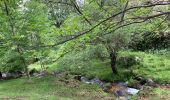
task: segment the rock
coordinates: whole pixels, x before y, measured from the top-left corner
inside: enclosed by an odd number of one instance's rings
[[[100,79],[96,78],[95,78],[91,80],[87,79],[89,78],[83,77],[82,77],[79,76],[75,78],[79,78],[80,77],[80,81],[81,81],[88,84],[95,84],[99,85],[103,90],[104,87],[104,81],[103,83]]]
[[[134,79],[138,81],[144,80],[144,78],[139,76],[134,78]]]
[[[2,73],[2,78],[8,78],[12,76],[11,73]]]
[[[119,97],[122,96],[123,96],[123,91],[119,90],[115,90],[114,92],[115,96]]]
[[[44,70],[42,71],[41,71],[38,73],[33,73],[33,76],[39,77],[39,78],[47,76],[51,75],[50,74],[48,71]]]
[[[130,97],[128,96],[126,97],[119,97],[118,100],[130,100]]]
[[[81,77],[83,77],[81,75],[77,75],[73,77],[75,78],[74,79],[81,81]]]
[[[147,84],[150,85],[154,84],[154,81],[151,79],[147,79]]]
[[[142,89],[143,85],[142,86],[142,81],[133,80],[129,85],[128,83],[129,86],[137,89]]]
[[[52,74],[55,76],[57,76],[61,74],[62,73],[58,71],[54,71]]]
[[[125,96],[126,94],[125,90],[126,88],[126,87],[121,85],[117,83],[113,83],[109,89],[108,88],[107,92],[112,93],[116,94],[114,95],[118,97],[121,96]]]
[[[138,89],[132,88],[127,87],[125,90],[127,94],[132,95],[134,95],[138,93],[140,91]]]
[[[10,73],[6,72],[7,73],[2,73],[2,79],[7,79],[5,80],[17,78],[22,76],[21,75],[15,72],[16,73],[12,72],[14,73]]]
[[[97,78],[95,78],[90,81],[91,83],[92,84],[97,84],[102,88],[104,88],[104,82],[103,82],[99,79]]]
[[[129,86],[128,85],[127,83],[123,82],[119,82],[118,85],[125,87]]]
[[[29,75],[34,75],[35,72],[36,74],[40,72],[36,69],[34,67],[33,69],[29,71]]]
[[[76,0],[77,5],[80,7],[82,7],[84,5],[85,1],[83,0]]]
[[[126,83],[124,82],[120,82],[118,83],[113,83],[111,87],[107,90],[106,91],[106,92],[113,93],[116,95],[114,96],[121,97],[121,96],[128,97],[130,95],[134,95],[138,93],[139,91],[139,89],[132,88],[128,87]]]
[[[88,78],[84,77],[81,77],[80,80],[85,83],[90,84],[91,84],[91,82]]]
[[[33,73],[34,74],[32,75],[37,77],[41,74],[37,73]]]
[[[50,73],[48,71],[44,70],[42,71],[40,71],[40,75],[43,76],[48,76]]]
[[[24,74],[25,73],[21,71],[17,71],[15,72],[17,75],[17,77],[22,77]]]
[[[89,79],[85,77],[81,77],[80,76],[76,78],[79,78],[80,77],[80,79],[82,82],[89,84],[98,84],[103,90],[103,91],[111,93],[114,93],[115,96],[119,97],[123,96],[134,95],[138,93],[139,91],[139,89],[132,88],[128,87],[127,83],[124,82],[114,83],[107,87],[106,88],[104,81],[103,83],[100,79],[96,78],[93,78],[95,79],[89,80]],[[125,100],[130,100],[126,98]]]

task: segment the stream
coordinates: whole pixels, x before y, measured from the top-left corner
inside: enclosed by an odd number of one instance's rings
[[[117,97],[124,97],[125,99],[126,100],[130,100],[130,97],[137,94],[138,92],[139,94],[140,89],[136,89],[134,88],[128,87],[127,83],[123,82],[112,83],[110,84],[112,85],[108,86],[105,85],[109,83],[104,82],[97,78],[91,79],[91,80],[85,77],[81,76],[80,79],[80,81],[84,82],[82,83],[91,84],[96,84],[106,92],[111,93],[112,93]]]

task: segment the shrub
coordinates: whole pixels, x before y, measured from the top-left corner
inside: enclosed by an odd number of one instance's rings
[[[14,51],[7,51],[4,55],[0,57],[0,69],[2,72],[15,71],[20,71],[24,70],[25,66],[23,62],[23,58],[24,59],[21,55]]]
[[[145,33],[136,33],[132,35],[132,38],[130,43],[129,44],[129,48],[136,50],[140,50],[142,51],[152,49],[154,50],[159,49],[163,49],[170,48],[170,31],[169,33],[167,32],[168,33],[162,32],[157,33],[155,32],[149,32]]]
[[[130,55],[131,56],[120,57],[117,59],[118,65],[122,67],[128,68],[134,65],[140,64],[140,60],[142,60],[140,58],[136,56]]]

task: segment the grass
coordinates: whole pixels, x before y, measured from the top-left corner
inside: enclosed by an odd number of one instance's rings
[[[102,60],[98,60],[94,59],[96,60],[92,60],[84,63],[88,63],[86,65],[78,66],[71,65],[66,67],[62,66],[64,67],[57,67],[56,68],[57,64],[54,64],[50,66],[48,70],[50,71],[54,71],[55,70],[61,72],[67,71],[71,73],[72,74],[80,75],[85,76],[91,79],[94,78],[98,78],[102,80],[110,82],[122,80],[122,81],[124,80],[125,81],[129,79],[131,75],[130,76],[129,70],[121,70],[120,68],[119,73],[119,75],[114,75],[112,72],[110,65],[109,60],[101,61]]]
[[[139,65],[136,65],[132,66],[133,70],[133,71],[136,75],[145,77],[146,78],[150,78],[155,80],[156,82],[161,83],[170,83],[170,58],[169,58],[166,56],[162,55],[152,54],[141,52],[133,52],[128,51],[124,52],[121,52],[122,57],[123,56],[127,56],[132,55],[139,57],[141,60]]]
[[[69,63],[67,63],[62,65],[57,64],[59,63],[54,63],[49,65],[45,65],[47,66],[49,71],[69,71],[70,73],[77,74],[89,77],[90,78],[98,77],[99,78],[106,81],[116,81],[118,80],[127,81],[132,78],[134,74],[137,76],[141,76],[147,78],[145,79],[150,78],[159,83],[170,83],[170,58],[166,55],[162,55],[143,52],[142,52],[122,51],[120,52],[119,53],[119,57],[124,57],[135,56],[140,58],[140,63],[134,65],[129,68],[125,68],[124,66],[119,65],[117,66],[119,73],[119,75],[116,75],[112,74],[112,73],[109,60],[104,60],[104,61],[93,59],[94,60],[84,61],[80,61],[77,59],[73,61],[69,61],[69,59],[61,59],[61,61],[65,61]],[[40,67],[38,64],[34,64],[29,67],[31,68],[35,68],[40,69]],[[77,63],[72,63],[75,61],[77,61]],[[69,58],[72,59],[73,59],[73,57]],[[132,73],[133,71],[133,75]]]
[[[134,100],[169,100],[170,96],[170,90],[166,89],[158,88],[154,88],[150,90],[146,90],[142,91],[144,93],[141,93],[136,96],[134,96]]]
[[[103,80],[112,82],[117,80],[128,81],[132,79],[133,75],[140,76],[147,78],[151,78],[152,79],[158,83],[170,83],[170,60],[169,56],[165,55],[155,54],[144,52],[121,51],[120,53],[119,51],[119,57],[124,57],[135,56],[140,58],[140,62],[139,64],[135,64],[129,68],[125,68],[124,66],[118,65],[117,68],[118,66],[119,75],[113,75],[110,67],[109,60],[104,60],[104,61],[93,59],[95,60],[85,61],[81,62],[80,60],[76,59],[75,61],[79,63],[75,63],[72,61],[69,61],[69,59],[60,59],[63,61],[69,62],[67,65],[67,63],[63,65],[63,66],[58,63],[54,63],[46,66],[50,72],[55,71],[63,72],[67,71],[71,73],[72,74],[76,74],[85,76],[91,78],[97,77]],[[47,77],[49,78],[33,78],[33,83],[31,84],[25,83],[26,79],[24,78],[2,82],[0,84],[0,97],[3,98],[17,98],[17,97],[26,99],[27,100],[34,100],[45,99],[43,98],[50,100],[56,99],[67,100],[78,100],[82,99],[85,100],[89,100],[96,99],[105,100],[113,98],[114,98],[112,93],[112,96],[103,92],[100,88],[94,85],[89,85],[81,83],[78,87],[71,87],[67,84],[59,82],[57,78],[51,77]],[[141,94],[134,96],[134,100],[138,99],[139,100],[168,100],[169,97],[170,99],[170,90],[168,89],[159,88],[155,88],[151,91],[147,90],[143,92],[142,96]],[[31,68],[35,68],[40,69],[40,66],[38,64],[34,64],[29,67]]]
[[[84,84],[80,82],[75,82],[71,84],[71,80],[69,84],[68,82],[67,84],[61,81],[56,77],[52,77],[36,78],[32,78],[32,82],[28,82],[27,78],[26,78],[22,77],[24,78],[9,80],[0,82],[0,99],[10,99],[32,100],[78,100],[82,99],[85,100],[100,99],[100,98],[104,100],[108,98],[114,98],[114,96],[109,94],[104,93],[98,86],[94,85],[90,85]]]

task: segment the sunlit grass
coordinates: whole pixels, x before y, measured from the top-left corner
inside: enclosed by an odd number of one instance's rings
[[[0,99],[10,99],[33,100],[40,100],[44,99],[49,100],[78,100],[83,99],[90,100],[98,98],[104,98],[107,96],[112,96],[108,94],[107,95],[97,86],[96,85],[92,85],[84,84],[80,82],[78,86],[76,87],[70,87],[68,82],[68,84],[67,84],[60,82],[58,78],[56,77],[52,77],[36,78],[32,78],[32,82],[28,82],[28,79],[24,77],[23,78],[10,80],[0,82]],[[113,94],[112,97],[114,98]]]
[[[78,74],[92,78],[96,77],[106,81],[110,81],[123,80],[125,81],[132,77],[132,73],[138,76],[141,76],[146,78],[150,78],[160,83],[170,83],[170,58],[166,57],[168,56],[162,55],[154,54],[142,52],[122,51],[120,52],[119,53],[119,57],[123,57],[124,56],[128,57],[131,56],[135,56],[140,58],[140,63],[136,65],[134,65],[129,68],[128,68],[121,66],[118,65],[117,67],[119,72],[119,75],[114,75],[111,70],[110,64],[110,60],[108,59],[103,61],[94,59],[90,61],[79,62],[81,63],[79,64],[72,64],[74,63],[67,64],[70,66],[58,66],[58,62],[56,62],[52,64],[44,65],[49,68],[47,69],[52,72],[53,71],[60,71],[58,72],[65,71],[69,71],[69,72],[74,74]],[[40,69],[40,65],[37,63],[34,64],[29,67],[31,68],[35,68]],[[61,59],[61,60],[65,60],[65,59]],[[68,59],[66,59],[66,60],[70,60]]]
[[[133,72],[138,75],[148,78],[151,78],[160,83],[166,83],[164,82],[169,83],[170,81],[170,58],[167,57],[163,55],[152,54],[141,52],[137,52],[125,51],[127,52],[122,52],[121,55],[134,55],[140,58],[141,60],[139,65],[137,65],[133,66]]]

